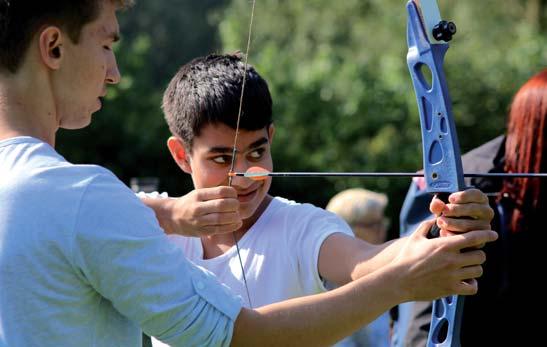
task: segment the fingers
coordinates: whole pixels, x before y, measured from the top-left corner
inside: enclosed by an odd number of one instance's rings
[[[237,198],[215,198],[217,199],[202,202],[197,206],[195,211],[196,225],[200,230],[200,233],[207,235],[232,232],[238,229],[242,226],[242,220],[239,213],[239,202]],[[211,196],[218,196],[216,195],[208,195]]]
[[[449,198],[449,202],[453,204],[462,204],[473,203],[488,204],[488,197],[484,193],[477,189],[473,188],[463,191],[457,192],[450,194]]]
[[[433,199],[430,205],[430,210],[439,217],[436,224],[442,229],[453,233],[462,232],[466,232],[472,230],[491,229],[490,223],[494,216],[494,210],[488,205],[488,197],[478,189],[470,189],[468,190],[454,193],[449,196],[449,203],[445,203],[439,199]]]
[[[454,291],[454,294],[461,295],[473,295],[477,293],[478,291],[478,283],[476,279],[472,278],[464,281],[461,281],[457,283]]]
[[[437,224],[441,230],[445,230],[454,233],[458,233],[467,232],[473,230],[486,230],[491,228],[490,222],[480,219],[481,220],[461,219],[453,218],[449,218],[442,216],[437,218]]]
[[[488,197],[484,193],[477,189],[472,188],[467,190],[453,193],[448,197],[448,203],[446,203],[441,200],[436,196],[431,202],[430,207],[431,212],[435,214],[446,213],[450,212],[450,208],[447,209],[445,206],[456,205],[477,204],[486,206],[489,202]],[[480,218],[481,213],[473,211],[476,213],[480,213],[475,217]],[[463,215],[466,216],[474,217],[476,216],[470,215]]]
[[[212,213],[224,213],[237,212],[239,209],[239,200],[236,198],[218,198],[213,200],[203,201],[196,207],[196,215],[203,216]]]
[[[485,243],[494,241],[498,238],[498,234],[494,231],[490,230],[475,230],[465,233],[447,237],[439,238],[434,241],[447,244],[446,246],[456,250],[463,250],[468,248],[471,249],[480,247]]]
[[[198,226],[202,227],[211,226],[219,226],[231,224],[236,224],[241,222],[241,218],[238,211],[231,212],[213,212],[208,214],[202,215],[199,219]]]
[[[443,211],[443,216],[450,217],[456,217],[463,218],[465,217],[475,219],[481,219],[490,222],[494,216],[494,212],[492,208],[486,203],[466,203],[464,204],[445,204]]]
[[[235,231],[242,226],[242,220],[239,213],[240,202],[237,198],[237,192],[233,187],[223,186],[204,188],[197,189],[184,196],[178,201],[176,219],[178,227],[182,234],[188,234],[192,236],[208,236],[214,234],[226,233]]]
[[[484,251],[478,250],[471,250],[458,254],[459,260],[459,265],[463,268],[470,267],[483,264],[486,260],[486,255]],[[463,276],[459,278],[461,279],[480,277],[478,276],[472,276]]]
[[[218,199],[232,198],[237,199],[237,194],[236,190],[232,187],[226,186],[216,186],[218,187],[202,188],[195,190],[195,196],[198,201],[206,201]]]
[[[431,200],[430,207],[430,211],[435,215],[441,215],[444,211],[446,204],[446,203],[441,200],[436,196]]]
[[[434,224],[436,220],[427,220],[422,222],[416,230],[411,236],[412,237],[422,237],[427,238],[428,233],[431,228]]]
[[[472,279],[480,278],[483,274],[483,267],[480,265],[473,265],[475,266],[470,266],[459,269],[456,274],[459,279],[466,282]]]
[[[199,233],[200,231],[200,236],[207,236],[219,234],[231,233],[239,229],[242,225],[242,221],[240,220],[235,222],[227,224],[223,224],[205,225],[201,227],[200,226]]]

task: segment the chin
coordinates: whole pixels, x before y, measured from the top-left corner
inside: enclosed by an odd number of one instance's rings
[[[88,126],[91,122],[91,116],[88,117],[79,119],[73,119],[67,122],[61,122],[60,127],[60,128],[68,130],[75,130],[84,128]]]
[[[240,210],[240,216],[243,220],[251,218],[256,213],[258,206],[253,206],[251,207],[245,208],[244,210]]]

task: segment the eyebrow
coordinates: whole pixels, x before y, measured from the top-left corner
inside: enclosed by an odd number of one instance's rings
[[[220,146],[218,147],[214,147],[210,148],[208,152],[211,153],[230,153],[233,151],[233,147],[228,147]],[[268,139],[265,137],[263,137],[255,141],[248,146],[247,149],[253,149],[261,146],[267,143],[268,143]],[[236,150],[236,152],[241,152],[237,150]]]

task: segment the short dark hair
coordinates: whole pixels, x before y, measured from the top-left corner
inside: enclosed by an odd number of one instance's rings
[[[214,54],[197,58],[182,66],[170,82],[164,94],[162,106],[167,123],[172,134],[181,138],[190,151],[195,137],[199,136],[202,128],[208,124],[224,124],[236,130],[243,79],[243,73],[245,66],[240,53],[222,55]],[[247,70],[240,123],[240,129],[249,130],[258,130],[269,126],[272,122],[272,100],[267,83],[252,66],[248,65]]]
[[[26,54],[31,40],[40,28],[48,24],[57,25],[67,32],[70,38],[74,43],[78,43],[82,27],[96,19],[100,13],[101,5],[106,1],[111,1],[121,8],[126,8],[133,4],[134,0],[42,0],[38,1],[32,0],[0,0],[0,70],[6,70],[13,73],[17,71]]]

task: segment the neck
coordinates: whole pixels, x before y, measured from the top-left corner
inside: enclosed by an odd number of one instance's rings
[[[39,72],[35,71],[26,71],[22,69],[13,75],[7,75],[0,72],[0,140],[21,136],[31,136],[39,139],[53,146],[55,145],[55,134],[58,128],[58,123],[56,120],[56,114],[51,95],[47,83],[47,79],[41,78]]]

